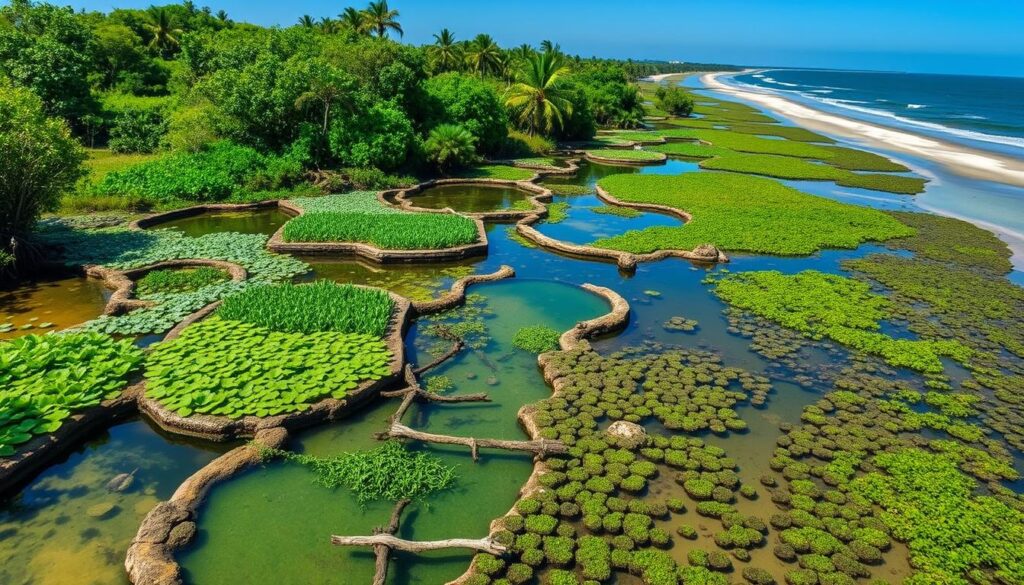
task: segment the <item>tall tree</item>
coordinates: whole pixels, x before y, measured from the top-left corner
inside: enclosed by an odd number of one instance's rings
[[[26,259],[26,238],[41,213],[53,209],[63,193],[70,189],[82,175],[83,152],[77,141],[72,136],[65,121],[46,116],[41,99],[28,89],[17,87],[0,77],[0,269],[13,261]]]
[[[171,13],[164,7],[151,6],[147,11],[147,21],[146,28],[151,35],[149,46],[159,52],[166,57],[179,47],[179,38],[183,32],[181,28],[175,26]]]
[[[304,28],[315,28],[317,23],[315,19],[311,15],[306,14],[301,17],[297,20],[298,25]]]
[[[481,76],[492,74],[497,70],[502,53],[500,48],[490,35],[484,34],[478,34],[469,44],[466,54],[466,58],[467,64],[471,70]]]
[[[455,36],[449,29],[445,28],[440,33],[434,34],[435,43],[429,47],[427,50],[435,70],[441,72],[458,69],[463,57],[460,44],[455,40]]]
[[[95,102],[90,93],[88,75],[92,68],[90,55],[93,42],[93,34],[70,8],[63,8],[48,4],[38,4],[25,0],[12,0],[10,4],[0,7],[0,77],[7,76],[18,86],[31,88],[41,99],[47,112],[64,117],[76,126],[82,117],[92,110]]]
[[[364,13],[370,30],[376,33],[378,37],[386,37],[389,31],[397,32],[399,36],[404,36],[404,32],[398,21],[399,11],[390,9],[386,0],[378,0],[380,1],[370,2]]]
[[[357,34],[369,34],[368,20],[365,12],[356,9],[352,7],[347,7],[339,16],[339,20],[341,25],[351,30]]]
[[[569,73],[569,69],[558,54],[546,52],[536,55],[527,61],[519,72],[517,82],[509,87],[506,96],[506,106],[510,109],[519,125],[530,134],[550,134],[563,126],[564,117],[572,114],[573,106],[562,90],[562,81]]]

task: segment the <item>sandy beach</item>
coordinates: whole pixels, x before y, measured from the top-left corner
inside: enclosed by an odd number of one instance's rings
[[[736,88],[719,81],[718,77],[730,73],[708,73],[700,78],[707,88],[756,103],[807,128],[863,142],[867,146],[871,146],[909,154],[937,162],[956,174],[971,178],[997,182],[1024,188],[1024,161],[901,130],[868,123],[824,112],[770,93]]]

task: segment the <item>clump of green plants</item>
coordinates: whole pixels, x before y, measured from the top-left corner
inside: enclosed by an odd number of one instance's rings
[[[326,397],[342,399],[364,382],[380,379],[390,374],[391,353],[377,335],[328,331],[305,333],[278,332],[250,323],[225,319],[215,315],[190,326],[177,339],[157,345],[146,359],[147,395],[181,416],[189,416],[195,413],[237,418],[249,415],[264,417],[299,411]]]
[[[523,181],[528,180],[536,174],[536,171],[507,165],[482,165],[461,170],[455,175],[461,178],[484,179],[494,179],[514,181]]]
[[[128,340],[117,340],[99,333],[71,333],[27,336],[0,343],[0,457],[14,454],[17,445],[23,444],[35,436],[56,431],[69,416],[119,395],[131,375],[142,362],[142,352]]]
[[[536,244],[518,232],[515,226],[509,226],[506,230],[507,237],[512,241],[526,248],[537,248]]]
[[[545,221],[550,224],[554,224],[559,223],[568,218],[568,214],[569,204],[566,202],[556,202],[550,204],[547,206],[548,216]]]
[[[455,466],[447,466],[437,457],[424,452],[411,451],[397,441],[388,441],[376,449],[342,454],[334,457],[326,458],[277,450],[266,450],[265,456],[279,456],[309,467],[316,473],[318,482],[328,488],[333,489],[341,487],[349,490],[361,505],[375,501],[395,501],[405,498],[419,500],[433,494],[453,487],[457,482]]]
[[[136,292],[141,298],[158,293],[172,293],[193,292],[207,286],[224,282],[230,279],[229,275],[221,269],[210,267],[200,267],[196,268],[172,269],[163,269],[151,271],[136,282]]]
[[[926,213],[896,212],[890,213],[901,222],[916,229],[915,236],[890,241],[886,244],[891,248],[909,250],[918,257],[943,262],[967,265],[975,269],[983,269],[1000,275],[1012,271],[1011,252],[1008,246],[993,233],[962,220]]]
[[[663,324],[663,328],[668,331],[691,332],[696,330],[698,326],[698,321],[679,316],[674,316]]]
[[[806,194],[770,179],[730,173],[687,173],[673,176],[641,175],[614,175],[601,179],[598,185],[616,198],[627,202],[665,205],[691,213],[694,218],[683,227],[653,227],[599,240],[593,246],[636,253],[647,253],[665,249],[692,249],[701,244],[709,242],[724,250],[790,255],[809,254],[826,247],[853,248],[866,241],[880,241],[913,235],[914,230],[882,211],[842,203]]]
[[[585,151],[586,155],[593,158],[610,161],[617,161],[634,163],[637,162],[657,162],[665,160],[665,154],[651,150],[621,149],[598,149]]]
[[[516,347],[532,353],[542,353],[558,348],[560,333],[552,328],[541,325],[520,328],[513,337],[512,344]]]
[[[556,195],[567,196],[585,195],[592,192],[591,188],[585,185],[580,185],[569,183],[549,182],[542,185],[548,188]]]
[[[591,207],[590,210],[597,214],[611,215],[629,219],[636,218],[644,215],[641,211],[628,207],[610,205]]]
[[[357,242],[368,243],[384,249],[438,249],[474,243],[479,238],[476,223],[472,220],[461,215],[438,213],[410,213],[386,206],[371,192],[357,192],[348,194],[292,200],[306,212],[284,224],[283,239],[289,242]]]
[[[395,304],[386,291],[323,280],[308,284],[286,284],[250,287],[237,294],[227,297],[218,310],[218,315],[224,319],[255,324],[276,331],[298,333],[329,331],[348,333],[361,333],[379,337],[384,336],[388,331]]]
[[[892,303],[885,297],[872,293],[868,284],[845,277],[813,271],[805,271],[795,275],[786,275],[772,270],[730,275],[719,281],[715,293],[731,305],[800,332],[812,338],[826,337],[865,352],[880,355],[890,364],[938,374],[944,369],[939,358],[947,356],[966,363],[972,352],[958,341],[941,341],[896,339],[878,331],[882,320],[892,316]]]

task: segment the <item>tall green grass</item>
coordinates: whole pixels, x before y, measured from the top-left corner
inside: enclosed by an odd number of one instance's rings
[[[440,249],[475,243],[478,239],[478,231],[474,221],[464,216],[439,213],[395,213],[391,214],[365,213],[324,212],[306,214],[290,220],[284,227],[283,237],[286,242],[359,242],[371,244],[379,248],[393,250]]]
[[[345,333],[360,333],[382,336],[388,331],[394,304],[389,294],[383,290],[361,288],[348,284],[342,285],[327,281],[318,281],[311,284],[294,285],[288,284],[269,286],[250,287],[238,294],[227,298],[217,312],[222,319],[252,323],[275,331],[295,333],[311,333],[329,331]]]
[[[905,194],[916,194],[922,192],[926,181],[922,178],[883,174],[858,174],[847,170],[824,164],[818,164],[799,158],[770,155],[744,154],[735,153],[722,155],[700,163],[700,168],[762,175],[784,179],[799,180],[823,180],[834,181],[839,185]]]

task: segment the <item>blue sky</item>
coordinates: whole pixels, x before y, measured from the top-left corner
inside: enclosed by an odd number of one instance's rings
[[[648,58],[757,65],[819,67],[1024,76],[1024,0],[998,0],[981,2],[938,0],[794,0],[786,1],[718,0],[711,2],[685,2],[678,0],[587,1],[529,0],[494,2],[459,0],[391,0],[391,7],[399,10],[407,42],[430,43],[432,34],[447,26],[460,38],[469,38],[481,31],[491,34],[504,46],[550,39],[560,42],[564,50],[586,56]],[[199,0],[195,3],[225,10],[235,19],[266,25],[292,25],[300,15],[334,16],[347,4],[317,0]],[[52,0],[79,8],[106,10],[116,7],[146,7],[153,0]]]

